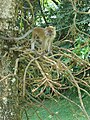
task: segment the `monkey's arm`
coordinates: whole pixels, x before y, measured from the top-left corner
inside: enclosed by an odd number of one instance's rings
[[[30,30],[26,32],[23,36],[18,37],[14,38],[16,37],[8,37],[0,36],[0,39],[7,40],[13,40],[18,41],[23,39],[29,35],[33,30],[34,29],[30,29]]]

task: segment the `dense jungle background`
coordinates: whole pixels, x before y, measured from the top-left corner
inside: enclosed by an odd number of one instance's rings
[[[1,0],[0,3],[0,48],[0,116],[1,120],[73,120],[90,120],[90,1],[88,0],[13,0],[9,1],[5,0]],[[31,51],[31,30],[35,27],[42,27],[44,28],[48,26],[54,26],[56,29],[56,36],[53,42],[52,47],[52,53],[46,53],[41,54],[39,50]],[[38,43],[37,41],[36,45],[39,46]]]

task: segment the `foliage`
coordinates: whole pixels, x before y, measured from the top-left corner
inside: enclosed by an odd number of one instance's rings
[[[83,59],[87,59],[87,56],[90,50],[90,46],[89,39],[85,38],[87,39],[84,38],[84,39],[80,37],[78,37],[75,42],[74,45],[75,49],[73,50],[74,52],[75,53]]]

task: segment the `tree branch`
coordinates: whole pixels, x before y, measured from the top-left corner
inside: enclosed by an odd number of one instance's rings
[[[43,12],[40,2],[40,0],[38,0],[39,7],[43,18],[46,24],[47,26],[48,24],[48,23]]]

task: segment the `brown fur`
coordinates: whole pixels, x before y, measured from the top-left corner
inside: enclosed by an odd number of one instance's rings
[[[49,53],[51,50],[52,44],[54,39],[56,35],[56,32],[55,27],[51,26],[49,26],[45,28],[39,27],[35,27],[32,32],[31,46],[31,50],[32,50],[36,49],[33,47],[35,47],[35,43],[38,39],[42,44],[41,47],[42,51],[47,50],[48,50]]]

